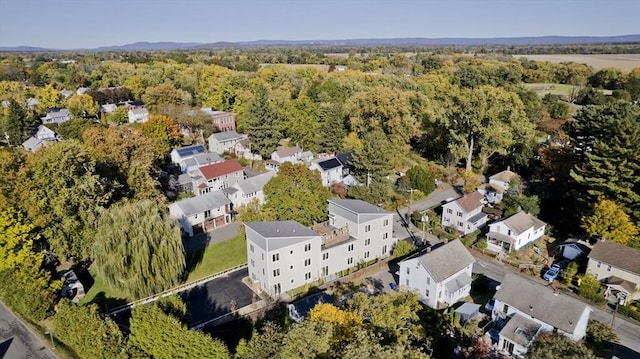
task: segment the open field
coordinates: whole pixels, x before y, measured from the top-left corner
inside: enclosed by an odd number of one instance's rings
[[[576,91],[579,90],[579,86],[555,83],[523,83],[524,87],[537,93],[538,95],[543,96],[546,94],[550,94],[562,96],[569,97],[572,91]],[[605,95],[611,95],[612,91],[610,90],[599,90]]]
[[[546,61],[554,63],[568,62],[583,63],[592,66],[596,71],[606,67],[610,67],[617,68],[623,71],[627,72],[635,68],[640,68],[640,54],[604,54],[582,55],[578,54],[572,55],[557,54],[559,55],[514,55],[515,58],[519,58],[524,57],[531,60],[540,61]]]

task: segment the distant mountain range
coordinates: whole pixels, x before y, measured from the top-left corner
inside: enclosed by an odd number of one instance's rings
[[[101,47],[89,49],[53,49],[27,46],[9,47],[0,47],[1,52],[32,52],[55,51],[90,51],[94,52],[109,51],[147,51],[191,49],[209,49],[255,47],[300,46],[360,46],[471,46],[494,45],[513,46],[536,45],[604,44],[609,43],[633,43],[640,42],[640,34],[598,37],[590,36],[552,36],[530,37],[472,38],[413,38],[363,39],[327,40],[264,40],[237,42],[193,43],[167,42],[139,42],[118,46]]]

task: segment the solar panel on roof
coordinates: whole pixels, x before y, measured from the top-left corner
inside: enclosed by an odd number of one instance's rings
[[[177,149],[178,154],[182,157],[191,155],[199,153],[204,153],[205,151],[204,147],[201,145],[197,145],[195,146],[190,146]]]

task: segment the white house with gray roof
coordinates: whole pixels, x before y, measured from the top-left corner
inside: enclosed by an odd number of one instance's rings
[[[488,249],[495,252],[506,251],[506,252],[517,251],[528,244],[537,240],[544,236],[546,223],[531,215],[523,211],[521,211],[505,219],[489,224],[489,232],[487,233]]]
[[[231,221],[231,202],[222,191],[216,191],[175,202],[169,206],[169,212],[171,217],[177,219],[182,228],[189,236],[193,236],[195,231],[203,232],[223,226],[227,224]]]
[[[360,200],[352,200],[330,199],[329,204],[329,221],[314,225],[311,230],[294,221],[259,222],[245,223],[247,236],[247,247],[249,263],[249,276],[263,290],[272,296],[277,297],[283,292],[320,280],[329,281],[337,279],[339,275],[358,265],[389,256],[397,240],[393,237],[392,228],[393,214],[381,208]]]
[[[144,123],[148,121],[149,117],[149,111],[145,108],[133,108],[128,110],[128,117],[129,123]]]
[[[425,252],[410,257],[400,262],[399,279],[399,286],[403,289],[415,292],[419,297],[421,302],[428,306],[438,309],[449,307],[469,295],[471,284],[472,266],[475,260],[469,252],[459,240],[454,240],[432,250],[428,248]]]
[[[46,110],[46,116],[41,118],[43,124],[48,124],[55,123],[60,124],[69,121],[72,117],[70,113],[67,108],[54,108]]]
[[[234,130],[229,131],[214,133],[208,137],[209,149],[211,151],[220,154],[231,152],[231,150],[235,147],[237,143],[245,139],[245,136],[238,133]]]
[[[35,152],[39,149],[46,146],[52,142],[56,142],[59,140],[58,135],[54,131],[43,125],[39,125],[36,130],[34,134],[25,141],[22,145],[26,150],[31,152]]]
[[[517,357],[522,357],[536,337],[543,332],[552,332],[556,331],[569,337],[575,341],[585,338],[588,321],[592,309],[584,304],[558,292],[551,288],[542,286],[527,279],[508,273],[500,285],[494,297],[494,305],[492,313],[492,318],[496,324],[495,330],[499,330],[497,348]]]
[[[252,200],[257,199],[259,204],[263,204],[265,200],[263,189],[266,184],[275,176],[275,172],[268,172],[239,181],[232,186],[231,191],[227,191],[229,199],[231,200],[235,208],[249,204]]]

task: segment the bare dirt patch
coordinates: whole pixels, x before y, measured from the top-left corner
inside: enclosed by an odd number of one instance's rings
[[[610,67],[617,68],[623,71],[629,71],[635,68],[640,68],[640,54],[605,54],[583,55],[576,54],[574,55],[514,55],[515,58],[525,57],[525,58],[536,61],[546,61],[554,63],[570,62],[579,63],[583,63],[592,66],[595,70],[599,70],[603,68]]]

